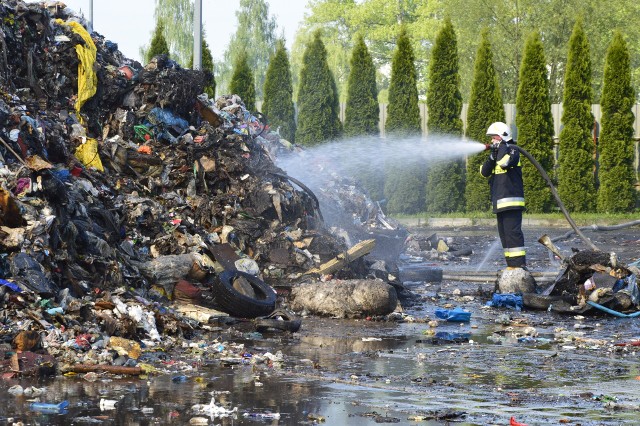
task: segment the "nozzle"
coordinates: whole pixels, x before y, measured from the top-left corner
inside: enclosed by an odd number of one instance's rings
[[[485,150],[490,150],[492,146],[492,144],[485,144],[485,149],[483,150],[487,151]]]

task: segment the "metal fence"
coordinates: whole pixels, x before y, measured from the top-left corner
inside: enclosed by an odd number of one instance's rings
[[[638,189],[640,190],[640,104],[636,104],[632,107],[632,111],[635,117],[634,126],[634,134],[635,156],[634,167]],[[562,125],[561,122],[563,110],[562,104],[551,104],[551,110],[553,118],[555,147],[554,148],[556,160],[557,162],[558,148],[558,140]],[[504,104],[506,123],[511,127],[515,140],[517,140],[517,129],[515,125],[516,115],[516,104]],[[388,104],[379,103],[379,128],[381,137],[386,137],[385,126],[387,116],[387,108]],[[428,112],[426,103],[419,103],[421,127],[424,136],[428,134],[427,126]],[[599,104],[593,104],[591,109],[597,124],[596,128],[599,133],[602,112]],[[345,120],[346,103],[340,103],[339,118],[343,124]],[[461,114],[461,118],[466,127],[468,104],[463,104]],[[261,109],[262,102],[257,100],[256,104],[257,110]]]
[[[562,104],[552,104],[551,107],[553,118],[555,138],[558,139],[561,128],[561,120],[563,111]],[[513,129],[515,138],[517,141],[517,129],[515,128],[516,108],[515,104],[504,104],[506,123]],[[380,111],[379,116],[379,127],[381,136],[385,137],[385,124],[387,117],[387,108],[388,104],[379,104]],[[635,117],[634,128],[634,137],[636,140],[640,139],[640,104],[636,104],[632,109]],[[428,113],[426,104],[419,103],[421,122],[421,127],[424,135],[427,135],[427,123]],[[592,112],[596,121],[600,124],[602,113],[599,103],[592,106]],[[461,115],[462,122],[466,125],[468,104],[463,104]],[[344,122],[346,104],[340,103],[340,121]]]
[[[634,137],[635,155],[634,168],[639,189],[640,187],[640,104],[635,104],[632,109],[635,118],[634,125]],[[554,149],[557,162],[558,148],[558,140],[562,125],[561,121],[563,111],[562,104],[551,104],[551,111],[553,116],[554,132],[554,139],[556,143]],[[511,128],[515,140],[517,140],[517,129],[515,124],[516,116],[516,108],[515,104],[504,104],[506,122]],[[385,138],[385,124],[387,117],[387,108],[388,104],[380,104],[379,105],[379,127],[381,136]],[[427,126],[428,112],[426,103],[419,103],[422,133],[425,137],[428,133]],[[593,104],[591,109],[597,124],[594,127],[599,134],[602,112],[599,104]],[[461,115],[461,119],[466,127],[468,104],[463,104]],[[346,104],[341,103],[339,117],[344,124]]]

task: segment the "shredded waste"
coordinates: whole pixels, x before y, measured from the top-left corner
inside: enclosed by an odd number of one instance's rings
[[[85,374],[88,380],[97,373],[142,375],[163,372],[158,353],[191,346],[222,317],[258,318],[274,311],[277,295],[273,288],[320,276],[308,273],[346,252],[349,245],[324,223],[316,196],[274,164],[278,155],[295,155],[298,148],[271,131],[261,115],[247,110],[238,95],[226,95],[211,100],[202,92],[212,75],[184,68],[162,54],[144,66],[123,56],[116,44],[95,33],[88,34],[85,22],[60,2],[33,3],[11,0],[1,2],[0,47],[0,302],[1,371],[9,376],[28,375]],[[240,346],[221,341],[206,347],[226,362],[279,362],[256,355],[248,359]],[[337,279],[365,278],[370,274],[369,263],[360,257],[342,263],[327,276]],[[285,330],[298,329],[301,322],[292,315]]]

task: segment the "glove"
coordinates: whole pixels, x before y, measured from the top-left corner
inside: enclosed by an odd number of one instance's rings
[[[493,143],[491,147],[490,159],[492,160],[496,160],[497,158],[499,144],[495,143]]]

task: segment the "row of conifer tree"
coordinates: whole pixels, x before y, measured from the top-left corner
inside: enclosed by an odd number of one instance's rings
[[[637,199],[632,107],[636,98],[631,83],[630,53],[622,34],[616,33],[611,41],[605,60],[604,85],[600,102],[602,113],[600,138],[596,146],[593,136],[594,117],[591,112],[593,97],[589,45],[581,21],[577,21],[569,41],[563,98],[562,130],[559,136],[558,159],[554,160],[554,135],[546,60],[540,33],[531,33],[527,39],[520,67],[516,106],[517,143],[533,155],[555,181],[560,197],[570,212],[629,212],[635,208]],[[292,79],[287,51],[283,42],[279,43],[267,70],[262,111],[268,118],[270,126],[286,139],[305,147],[356,136],[378,136],[379,107],[375,67],[363,37],[357,38],[351,57],[344,125],[340,122],[338,90],[327,61],[327,53],[319,30],[305,50],[297,95],[297,116],[294,108]],[[386,163],[380,170],[359,170],[358,175],[374,200],[386,200],[386,210],[391,213],[440,213],[490,210],[488,185],[477,171],[487,154],[481,153],[462,160],[455,160],[428,166]],[[446,19],[435,41],[430,60],[427,95],[428,133],[463,137],[462,107],[456,35],[451,21]],[[421,134],[416,71],[411,43],[405,31],[401,28],[392,60],[387,115],[385,127],[389,144],[402,137]],[[488,142],[485,131],[491,122],[506,120],[498,77],[488,33],[483,32],[477,51],[465,135],[470,140]],[[533,165],[523,158],[523,171],[528,212],[547,212],[556,207],[550,189]],[[245,57],[241,56],[235,65],[230,90],[242,97],[248,109],[255,109],[254,79]]]

